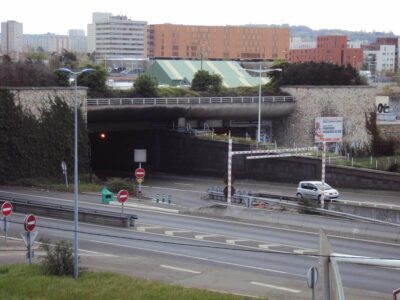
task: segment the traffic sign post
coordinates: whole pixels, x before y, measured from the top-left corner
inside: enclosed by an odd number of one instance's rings
[[[66,190],[67,192],[68,190],[68,183],[67,170],[67,166],[65,161],[62,161],[61,164],[62,172],[65,176]]]
[[[5,232],[5,242],[7,242],[7,235],[10,224],[8,221],[8,216],[11,216],[13,208],[11,203],[7,201],[5,201],[1,206],[1,211],[3,218],[2,225],[3,229]]]
[[[318,269],[315,267],[310,267],[307,273],[307,281],[308,287],[312,289],[312,300],[315,300],[315,287],[318,280]]]
[[[28,259],[30,265],[32,262],[32,256],[33,258],[32,247],[33,241],[34,239],[31,240],[31,232],[35,229],[36,225],[36,218],[34,215],[30,214],[25,217],[24,224],[24,228],[26,232],[26,241],[28,253],[27,254]],[[38,233],[35,233],[35,238],[37,234]]]
[[[141,162],[139,162],[139,169],[138,167],[135,171],[135,176],[137,180],[137,181],[139,184],[138,189],[138,193],[141,194],[141,184],[145,176],[145,171],[141,166]]]
[[[124,204],[128,199],[129,194],[127,190],[126,190],[123,189],[118,192],[117,197],[118,201],[120,202],[122,206],[121,207],[121,212],[123,215],[124,211]]]

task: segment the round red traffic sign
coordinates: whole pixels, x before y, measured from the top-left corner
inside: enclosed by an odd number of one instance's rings
[[[136,178],[144,178],[145,176],[145,170],[142,168],[138,168],[135,170],[135,174]]]
[[[13,208],[11,203],[7,201],[5,201],[1,206],[1,210],[3,217],[6,217],[11,215],[12,211]]]
[[[24,224],[25,231],[29,232],[33,231],[36,225],[36,217],[34,215],[30,214],[25,217]]]
[[[120,190],[117,195],[117,198],[120,203],[123,203],[127,201],[128,199],[129,194],[128,191],[123,189],[124,190]]]

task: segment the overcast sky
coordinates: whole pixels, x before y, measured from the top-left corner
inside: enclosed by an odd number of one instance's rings
[[[9,0],[4,3],[0,10],[0,21],[14,20],[23,23],[23,30],[25,34],[40,34],[49,32],[66,35],[69,29],[86,29],[87,24],[92,22],[92,12],[109,12],[115,15],[125,15],[134,20],[142,20],[152,24],[166,23],[196,25],[232,25],[255,24],[277,24],[304,25],[314,29],[343,29],[357,31],[390,31],[400,36],[400,0],[371,1],[339,0],[334,1],[320,0],[252,0],[239,1],[231,0],[200,0],[194,1],[162,0],[70,0],[66,1],[48,0]]]

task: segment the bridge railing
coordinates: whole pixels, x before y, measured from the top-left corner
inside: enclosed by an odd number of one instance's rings
[[[243,103],[258,103],[260,97],[257,96],[253,97],[191,97],[169,98],[99,98],[87,99],[87,106],[107,106],[130,105],[193,105],[200,104]],[[294,97],[290,96],[265,96],[261,98],[261,102],[265,103],[284,102],[294,102]]]

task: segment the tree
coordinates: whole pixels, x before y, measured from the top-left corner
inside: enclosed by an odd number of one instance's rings
[[[98,65],[86,65],[85,68],[92,68],[96,70],[93,72],[83,73],[78,76],[78,85],[85,86],[89,88],[89,90],[88,94],[91,95],[94,93],[103,92],[107,89],[106,84],[107,78],[107,74],[106,70],[102,67]]]
[[[349,65],[345,66],[340,66],[335,64],[322,62],[318,63],[314,62],[308,62],[304,63],[297,63],[291,64],[285,63],[274,66],[284,69],[281,75],[277,74],[272,78],[278,82],[279,86],[284,85],[361,85],[363,82],[356,69],[355,69]]]
[[[191,89],[195,91],[211,92],[215,92],[216,93],[220,91],[222,87],[222,79],[220,75],[216,74],[211,74],[206,70],[198,70],[194,75],[192,82]]]
[[[151,77],[151,76],[146,74],[142,74],[135,80],[134,85],[134,91],[136,95],[139,95],[143,97],[158,97],[158,84],[156,80]]]

